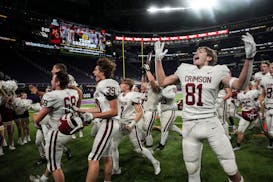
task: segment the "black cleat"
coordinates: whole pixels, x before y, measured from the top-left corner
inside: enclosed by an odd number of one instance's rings
[[[165,146],[166,145],[162,145],[161,142],[156,148],[155,150],[158,151],[163,150]]]

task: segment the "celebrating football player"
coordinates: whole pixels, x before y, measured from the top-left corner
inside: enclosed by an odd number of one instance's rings
[[[43,181],[47,181],[48,177],[51,172],[55,181],[61,182],[65,181],[64,174],[61,167],[61,160],[64,147],[65,144],[72,139],[71,134],[66,133],[62,133],[59,128],[60,123],[59,119],[64,115],[66,111],[62,108],[72,108],[72,106],[76,106],[79,96],[77,91],[72,89],[67,89],[69,81],[69,78],[67,73],[60,71],[56,73],[52,76],[51,83],[53,91],[44,94],[42,101],[42,109],[37,113],[33,115],[34,122],[38,125],[40,125],[40,121],[49,113],[49,119],[48,123],[50,127],[46,137],[46,146],[45,144],[46,157],[48,161],[46,171],[41,177],[37,176],[30,176],[30,181],[36,181],[38,180]]]
[[[117,98],[120,93],[120,90],[118,82],[112,79],[115,70],[116,64],[107,58],[101,58],[97,60],[97,64],[93,71],[97,84],[95,93],[94,94],[94,98],[96,101],[96,107],[91,109],[75,109],[81,112],[88,112],[91,118],[102,118],[101,123],[94,140],[92,149],[88,157],[88,164],[89,166],[86,178],[86,182],[95,182],[98,177],[99,173],[99,161],[102,157],[104,161],[104,181],[111,181],[112,169],[112,159],[110,143],[114,134],[118,132],[119,127],[118,120],[118,100]]]
[[[129,139],[133,145],[136,152],[141,153],[149,160],[150,160],[154,167],[154,172],[157,176],[160,172],[160,162],[154,158],[150,150],[142,146],[142,144],[140,140],[138,127],[136,125],[138,121],[142,119],[142,115],[143,113],[142,108],[140,104],[141,100],[140,95],[135,93],[136,92],[131,92],[134,83],[133,80],[127,78],[120,81],[120,86],[122,93],[118,96],[119,104],[119,112],[120,120],[119,122],[121,130],[113,138],[112,146],[113,166],[113,174],[120,174],[121,170],[119,167],[119,157],[118,146],[121,141],[124,135],[128,135]]]
[[[259,103],[258,98],[261,93],[260,91],[256,89],[252,89],[252,85],[250,81],[249,84],[246,88],[245,91],[240,92],[237,97],[237,98],[240,103],[242,112],[242,116],[239,122],[239,125],[237,133],[237,141],[236,145],[233,149],[234,151],[242,149],[241,148],[241,144],[244,138],[244,134],[245,130],[249,127],[256,126],[260,126],[259,109]]]
[[[262,102],[260,103],[264,103],[265,113],[262,113],[262,118],[265,118],[266,123],[267,127],[267,131],[265,133],[269,140],[269,144],[266,148],[273,149],[273,123],[272,119],[273,115],[273,77],[273,63],[271,63],[270,66],[270,76],[268,76],[262,77],[261,82],[260,80],[260,85],[262,89],[262,93],[260,98],[258,99]],[[263,105],[262,106],[263,108]]]
[[[236,182],[243,181],[243,177],[241,176],[236,163],[234,152],[232,146],[221,125],[219,120],[216,115],[215,101],[221,84],[237,89],[245,88],[249,81],[252,74],[253,60],[256,53],[256,45],[252,36],[248,33],[242,36],[245,45],[246,59],[240,74],[239,78],[231,77],[230,72],[226,65],[214,65],[218,59],[215,51],[207,47],[199,47],[196,51],[193,57],[193,65],[182,63],[174,74],[166,77],[161,61],[168,50],[163,51],[165,45],[158,42],[155,43],[155,52],[156,68],[159,85],[164,87],[180,80],[183,93],[183,109],[182,113],[183,123],[183,156],[188,173],[188,182],[197,182],[201,181],[200,177],[201,161],[201,157],[204,139],[207,139],[209,144],[215,153],[230,181]]]

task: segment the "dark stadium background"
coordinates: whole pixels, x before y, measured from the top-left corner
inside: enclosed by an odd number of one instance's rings
[[[188,35],[216,31],[218,30],[229,29],[229,34],[221,36],[216,36],[206,39],[194,39],[186,41],[168,41],[166,47],[172,55],[166,58],[164,62],[168,73],[175,71],[176,66],[182,62],[191,62],[192,53],[199,45],[207,45],[217,50],[219,54],[219,64],[226,64],[231,68],[233,75],[237,76],[243,54],[243,49],[231,49],[243,45],[239,37],[247,31],[254,34],[255,40],[259,45],[254,72],[258,71],[258,65],[261,60],[272,58],[272,27],[273,13],[272,2],[268,0],[251,1],[247,0],[237,1],[232,1],[224,0],[220,3],[227,4],[225,8],[213,12],[213,16],[205,11],[201,11],[198,16],[193,11],[177,12],[166,14],[166,13],[151,15],[146,10],[149,6],[154,4],[161,5],[182,6],[187,1],[170,0],[172,1],[161,0],[157,1],[147,0],[140,1],[136,0],[129,0],[125,1],[115,0],[94,1],[88,0],[62,0],[54,1],[14,0],[16,1],[3,0],[0,4],[0,27],[0,42],[1,52],[0,75],[3,80],[14,79],[21,83],[35,83],[39,86],[44,87],[44,83],[49,83],[51,66],[57,62],[63,62],[67,64],[69,72],[76,78],[77,82],[84,85],[94,83],[92,76],[92,71],[95,61],[99,57],[88,54],[63,54],[63,52],[55,49],[50,49],[38,47],[26,46],[26,41],[46,44],[50,44],[49,39],[43,37],[40,32],[42,27],[48,28],[53,19],[67,21],[88,26],[93,28],[99,31],[103,30],[111,34],[109,46],[106,46],[106,54],[116,60],[118,67],[116,73],[118,79],[123,76],[122,67],[122,56],[121,41],[115,41],[114,36],[143,37],[154,37]],[[141,76],[141,47],[139,42],[135,42],[125,41],[126,76],[139,80]],[[144,44],[144,55],[148,54],[153,48],[153,43],[148,42]],[[220,50],[226,48],[232,48],[225,51]]]

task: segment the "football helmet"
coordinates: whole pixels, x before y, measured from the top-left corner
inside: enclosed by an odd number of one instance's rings
[[[67,135],[71,135],[79,130],[83,128],[83,123],[82,119],[78,116],[71,114],[73,113],[69,113],[64,115],[63,115],[60,120],[58,129],[59,129],[60,132]]]
[[[256,109],[249,109],[251,110],[243,111],[242,112],[242,117],[246,120],[250,122],[251,122],[257,119],[259,115],[258,110]]]

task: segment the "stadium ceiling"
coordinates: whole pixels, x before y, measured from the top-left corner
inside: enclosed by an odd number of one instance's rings
[[[53,18],[61,18],[67,20],[113,30],[131,32],[162,32],[184,30],[188,30],[205,27],[224,24],[239,21],[271,14],[273,14],[273,5],[272,0],[218,0],[218,6],[213,9],[202,10],[198,11],[191,9],[184,11],[177,11],[170,13],[151,14],[146,10],[152,6],[161,7],[187,7],[190,0],[49,0],[45,1],[29,0],[16,0],[17,4],[16,5],[20,10],[31,11],[35,12],[39,14],[48,15]],[[8,0],[3,1],[8,2]]]

